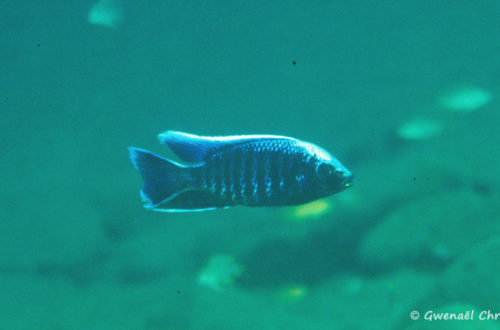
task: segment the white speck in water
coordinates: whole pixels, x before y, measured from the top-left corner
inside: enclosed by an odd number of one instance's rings
[[[202,269],[198,276],[198,283],[201,285],[206,286],[216,291],[218,291],[233,284],[235,279],[241,275],[243,271],[243,267],[235,261],[234,257],[227,255],[215,255],[210,258],[206,267]]]
[[[492,98],[492,94],[489,92],[481,88],[473,86],[463,87],[455,88],[442,95],[439,99],[440,105],[447,109],[451,111],[458,112],[471,112],[479,108],[484,106],[490,102]]]
[[[435,136],[439,134],[443,129],[443,125],[439,122],[429,119],[414,119],[406,122],[399,126],[397,130],[397,133],[400,138],[411,140],[422,140],[430,138]]]
[[[88,17],[88,21],[90,24],[99,25],[109,28],[113,29],[117,29],[123,20],[123,8],[120,0],[101,0],[95,3],[89,12]]]

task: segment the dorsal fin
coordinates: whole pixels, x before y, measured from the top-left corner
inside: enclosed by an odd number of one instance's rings
[[[224,143],[208,137],[203,137],[191,134],[175,131],[167,131],[158,135],[161,144],[166,145],[171,148],[176,155],[183,160],[189,162],[201,162],[207,154],[217,148],[222,146]]]
[[[202,136],[176,131],[167,131],[158,135],[161,144],[166,145],[171,148],[178,157],[187,162],[202,162],[206,155],[226,145],[255,141],[268,138],[271,139],[278,138],[295,140],[286,136],[264,135],[248,135],[226,136],[212,137]]]

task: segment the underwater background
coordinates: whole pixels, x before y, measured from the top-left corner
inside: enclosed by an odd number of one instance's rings
[[[87,1],[2,1],[0,13],[0,124],[2,141],[0,191],[0,329],[500,329],[500,320],[482,321],[486,311],[500,314],[500,102],[500,2],[492,0],[458,1]],[[176,160],[171,151],[159,144],[155,135],[169,129],[203,135],[274,134],[291,136],[321,145],[340,159],[356,176],[356,184],[343,193],[302,206],[283,208],[235,208],[207,212],[168,214],[143,210],[139,195],[141,179],[127,157],[127,146],[138,146]],[[429,320],[450,313],[474,320]]]

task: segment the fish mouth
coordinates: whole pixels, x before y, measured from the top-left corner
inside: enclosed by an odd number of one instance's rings
[[[353,174],[349,173],[345,173],[344,176],[344,180],[343,178],[342,184],[344,188],[348,188],[352,186],[354,183],[354,178],[355,178]]]

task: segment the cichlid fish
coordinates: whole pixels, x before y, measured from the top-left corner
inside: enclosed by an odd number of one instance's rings
[[[146,150],[129,147],[129,157],[133,164],[139,171],[143,180],[141,195],[146,208],[167,212],[178,212],[201,211],[238,205],[255,206],[281,206],[301,204],[340,192],[353,184],[353,174],[334,157],[323,149],[313,144],[289,137],[268,135],[250,135],[215,137],[199,136],[176,131],[167,131],[158,135],[161,143],[170,147],[177,156],[191,165],[184,165],[164,158]]]

